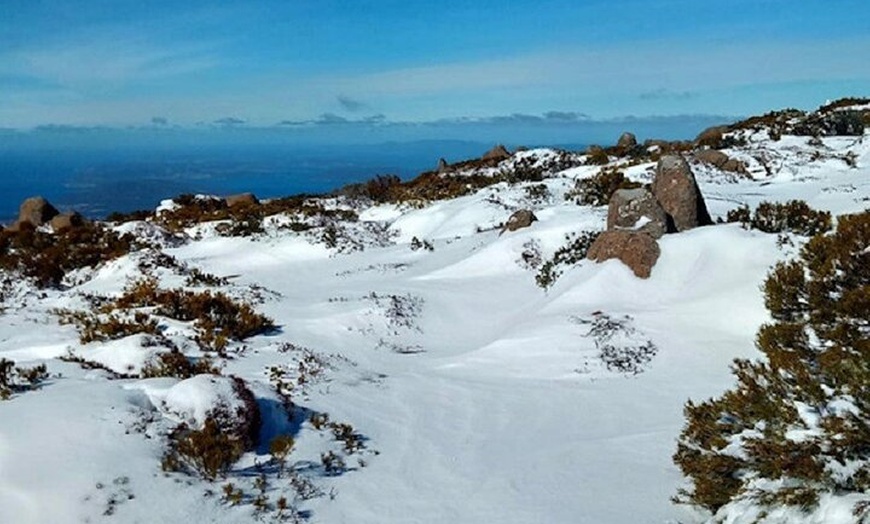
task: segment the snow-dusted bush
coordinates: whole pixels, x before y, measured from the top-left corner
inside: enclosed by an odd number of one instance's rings
[[[578,234],[566,235],[566,243],[556,250],[552,258],[540,264],[539,269],[535,277],[536,284],[543,289],[546,290],[553,286],[563,272],[562,268],[567,265],[575,264],[586,258],[589,249],[594,242],[599,237],[600,232],[594,231],[583,231]]]
[[[48,377],[46,366],[44,364],[30,368],[16,367],[14,361],[3,358],[0,358],[0,400],[4,400],[8,399],[15,393],[30,390],[35,388]]]
[[[870,488],[870,248],[870,211],[859,214],[840,217],[834,234],[813,237],[803,249],[799,260],[775,265],[764,286],[766,305],[774,321],[758,330],[756,345],[765,355],[765,361],[736,360],[733,367],[737,385],[720,397],[699,403],[689,402],[685,409],[687,419],[674,460],[693,483],[677,499],[715,511],[730,503],[749,502],[762,506],[795,505],[811,511],[820,496],[867,493]]]
[[[608,204],[611,196],[619,189],[632,189],[640,187],[640,184],[627,179],[623,173],[615,169],[602,168],[595,176],[577,180],[574,188],[565,195],[565,200],[575,200],[578,205],[604,206]]]
[[[257,442],[261,425],[261,415],[256,399],[243,380],[236,377],[219,377],[208,375],[199,375],[180,382],[169,389],[161,407],[167,415],[182,420],[169,436],[168,447],[162,465],[164,470],[195,473],[207,480],[212,480],[224,475],[245,451],[253,449]]]
[[[746,227],[769,233],[792,233],[805,236],[811,236],[829,231],[832,226],[831,214],[827,211],[813,210],[804,200],[792,200],[785,203],[769,202],[765,201],[760,203],[752,214],[747,205],[729,211],[727,215],[727,222],[740,222]]]

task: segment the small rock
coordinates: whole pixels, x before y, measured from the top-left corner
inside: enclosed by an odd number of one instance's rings
[[[532,223],[538,220],[532,211],[527,209],[523,209],[515,212],[510,216],[503,229],[502,232],[507,231],[513,232],[514,231],[531,226]]]
[[[652,192],[667,214],[670,222],[668,228],[670,232],[678,232],[713,223],[690,167],[684,158],[678,155],[666,155],[659,160],[656,168],[656,172],[652,185]]]
[[[239,194],[233,195],[225,197],[225,201],[228,207],[232,207],[244,205],[259,205],[259,200],[251,193],[243,193]]]
[[[507,159],[511,157],[511,154],[503,145],[499,144],[483,155],[482,159],[485,160],[499,160],[499,161]]]
[[[638,278],[649,278],[652,269],[660,255],[660,249],[656,240],[648,234],[639,232],[616,230],[606,231],[599,235],[588,251],[587,258],[599,262],[612,259],[618,259],[630,268]]]
[[[655,197],[649,190],[642,188],[635,189],[619,189],[612,195],[609,203],[607,221],[607,230],[623,230],[643,232],[657,239],[664,235],[667,230],[667,216],[664,210]]]
[[[739,173],[745,173],[745,167],[743,163],[735,159],[731,158],[723,152],[713,149],[708,149],[694,152],[695,158],[703,162],[714,166],[724,171]]]

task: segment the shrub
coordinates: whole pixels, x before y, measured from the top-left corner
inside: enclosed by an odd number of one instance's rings
[[[807,203],[801,200],[793,200],[784,204],[778,203],[762,202],[756,209],[750,223],[752,228],[769,233],[791,232],[799,235],[810,236],[829,231],[831,227],[831,214],[826,211],[813,210]]]
[[[35,229],[31,224],[21,224],[19,231],[0,230],[0,269],[11,271],[19,271],[40,287],[58,287],[67,273],[80,268],[93,267],[126,254],[136,248],[135,239],[130,235],[119,235],[98,224],[86,222],[81,225],[67,229],[57,233],[49,233]]]
[[[41,382],[48,378],[47,368],[44,364],[29,368],[16,367],[14,361],[3,358],[0,358],[0,400],[7,400],[15,393],[27,391],[37,388]]]
[[[207,358],[192,360],[187,357],[175,348],[172,351],[160,354],[155,360],[147,363],[142,369],[140,376],[142,378],[165,377],[174,377],[182,379],[186,379],[199,374],[207,374],[220,375],[220,370],[214,366],[211,360]]]
[[[814,505],[820,493],[862,493],[870,489],[870,321],[870,211],[840,218],[834,234],[814,236],[804,247],[797,261],[776,264],[764,284],[765,301],[774,322],[760,327],[755,344],[765,355],[766,361],[736,360],[733,369],[738,384],[720,397],[696,404],[690,401],[685,408],[687,422],[680,437],[674,461],[692,481],[692,489],[681,491],[677,500],[715,510],[735,499],[746,498],[761,504]]]
[[[619,189],[631,189],[641,187],[641,184],[632,181],[626,178],[623,173],[615,169],[608,169],[606,168],[601,170],[594,176],[576,181],[574,189],[565,194],[565,200],[576,199],[576,203],[580,205],[602,206],[608,204],[613,193]]]
[[[184,424],[177,427],[170,435],[170,448],[164,457],[162,464],[164,471],[184,471],[189,470],[197,474],[206,480],[213,481],[225,475],[233,464],[242,456],[244,449],[241,440],[225,432],[214,418],[208,416],[201,430],[191,429]]]
[[[546,290],[553,286],[562,273],[563,266],[576,264],[585,259],[589,249],[601,232],[593,231],[584,231],[575,235],[566,235],[566,243],[556,250],[552,258],[541,264],[535,278],[537,285],[543,289]]]

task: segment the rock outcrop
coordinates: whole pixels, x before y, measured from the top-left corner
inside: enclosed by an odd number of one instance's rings
[[[16,224],[28,223],[36,227],[43,225],[59,214],[59,211],[42,196],[27,198],[21,205],[19,211],[19,217]]]
[[[660,249],[656,240],[648,233],[619,230],[611,230],[600,234],[588,251],[587,258],[598,262],[613,259],[618,259],[630,268],[638,278],[649,278],[652,269],[660,255]]]
[[[247,205],[258,205],[259,201],[256,196],[251,193],[242,193],[240,194],[233,195],[225,197],[225,201],[228,207],[233,207]]]
[[[514,231],[531,226],[532,223],[538,220],[532,211],[527,209],[523,209],[515,212],[510,216],[503,229],[502,232],[507,231],[513,232]]]
[[[450,166],[444,158],[440,158],[438,162],[437,169],[436,169],[439,174],[444,173],[450,172],[451,170]]]
[[[635,134],[628,132],[624,132],[619,138],[617,142],[616,147],[624,150],[628,150],[634,148],[638,144]]]
[[[63,232],[80,226],[84,224],[85,220],[79,213],[73,212],[67,212],[55,216],[50,220],[50,224],[54,232],[57,233]]]
[[[618,189],[612,196],[609,202],[607,221],[607,230],[620,230],[641,232],[646,233],[656,239],[664,235],[667,231],[667,214],[651,192],[643,187],[635,189]]]
[[[507,159],[511,157],[511,154],[503,145],[499,144],[494,147],[489,151],[484,154],[482,158],[484,160],[497,160],[499,161]]]
[[[683,157],[678,155],[666,155],[659,160],[652,186],[652,192],[668,216],[669,222],[668,232],[678,232],[713,223],[689,165]]]

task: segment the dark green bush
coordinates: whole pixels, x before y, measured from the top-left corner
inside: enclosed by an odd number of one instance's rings
[[[574,188],[565,195],[566,200],[575,200],[578,205],[604,206],[608,204],[611,197],[618,189],[632,189],[642,187],[639,183],[628,180],[620,170],[604,168],[592,177],[577,180]]]
[[[692,489],[681,491],[678,500],[714,511],[736,498],[751,498],[760,504],[788,504],[812,507],[820,493],[866,493],[870,486],[870,261],[870,210],[859,214],[840,217],[834,234],[814,236],[802,250],[799,260],[775,265],[764,285],[765,301],[774,321],[760,328],[755,342],[766,361],[735,360],[733,369],[738,384],[719,398],[685,405],[686,422],[673,460],[692,481]],[[756,480],[782,481],[764,489],[749,484]]]
[[[826,211],[813,210],[807,203],[801,200],[793,200],[784,204],[780,203],[763,202],[759,204],[755,211],[750,224],[752,228],[769,233],[777,233],[788,232],[805,236],[810,236],[829,231],[831,227],[831,214]]]
[[[576,264],[585,259],[589,249],[601,233],[597,231],[585,231],[574,235],[566,235],[566,244],[557,249],[552,258],[546,261],[541,265],[535,278],[537,285],[543,289],[547,290],[552,287],[561,275],[563,266]]]

